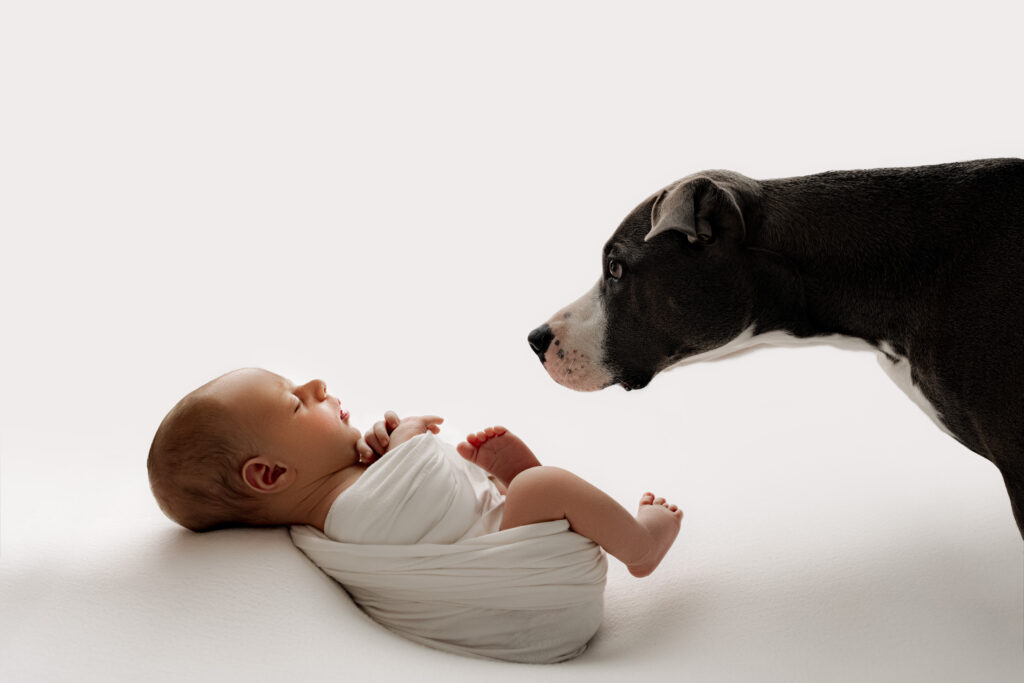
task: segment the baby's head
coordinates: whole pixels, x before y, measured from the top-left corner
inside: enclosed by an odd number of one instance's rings
[[[359,461],[356,445],[363,435],[348,423],[348,415],[319,379],[297,386],[285,379],[262,369],[248,368],[225,374],[189,393],[171,409],[158,428],[151,446],[147,464],[152,491],[163,512],[171,519],[192,530],[202,531],[232,526],[257,526],[304,522],[305,507],[336,474]]]

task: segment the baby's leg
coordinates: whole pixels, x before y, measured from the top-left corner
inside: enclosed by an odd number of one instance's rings
[[[680,527],[682,511],[649,493],[643,495],[636,518],[604,492],[569,472],[553,467],[535,467],[525,471],[513,479],[508,488],[501,528],[505,529],[543,521],[567,518],[572,530],[596,542],[609,553],[624,563],[634,576],[647,576],[656,568],[675,539]]]
[[[533,453],[520,439],[503,427],[495,426],[467,436],[467,440],[457,445],[458,453],[498,479],[502,487],[506,487],[518,475],[525,470],[541,464]]]

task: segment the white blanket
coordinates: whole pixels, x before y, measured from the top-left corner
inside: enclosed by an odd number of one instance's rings
[[[607,561],[597,544],[570,531],[566,519],[498,531],[503,498],[480,469],[464,461],[450,445],[424,433],[386,454],[335,500],[325,525],[326,534],[310,526],[291,527],[292,541],[326,573],[341,583],[371,617],[394,631],[423,644],[460,653],[516,661],[539,663],[563,661],[581,653],[601,622]]]

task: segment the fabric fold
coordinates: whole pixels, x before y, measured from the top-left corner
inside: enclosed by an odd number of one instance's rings
[[[503,498],[479,468],[465,462],[451,446],[426,433],[402,445],[370,467],[354,485],[340,495],[324,529],[340,531],[335,539],[310,526],[293,526],[290,533],[295,544],[326,573],[343,585],[360,607],[381,624],[419,643],[463,654],[534,663],[558,662],[580,654],[601,623],[607,564],[603,551],[593,542],[571,531],[565,519],[497,531]],[[408,542],[409,538],[439,538],[444,542]]]

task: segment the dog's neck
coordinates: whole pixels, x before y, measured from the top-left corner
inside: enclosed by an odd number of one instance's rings
[[[744,207],[747,230],[745,245],[762,293],[757,323],[760,330],[782,329],[801,337],[836,334],[864,339],[873,345],[885,340],[899,348],[925,286],[947,256],[948,246],[905,231],[906,221],[893,221],[886,215],[887,206],[863,202],[863,193],[885,195],[877,180],[866,179],[859,184],[846,179],[839,188],[833,179],[824,175],[819,183],[795,183],[785,180],[761,182],[759,196]]]

